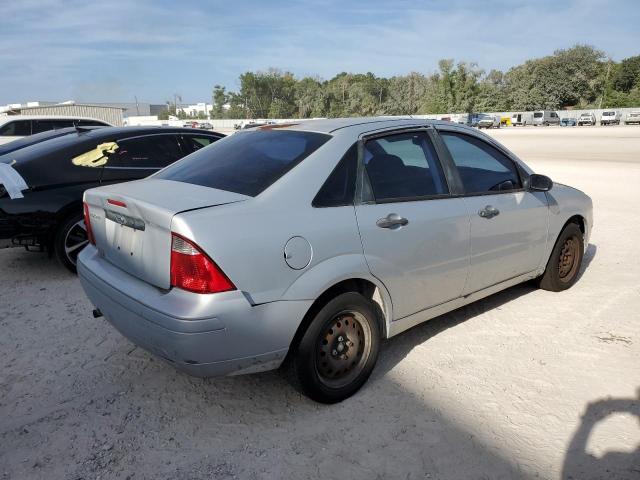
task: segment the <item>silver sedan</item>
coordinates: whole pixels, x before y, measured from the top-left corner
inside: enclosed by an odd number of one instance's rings
[[[353,395],[367,380],[376,362],[380,341],[427,320],[529,279],[550,291],[563,291],[575,283],[592,227],[592,202],[586,194],[535,173],[511,152],[485,134],[471,128],[446,122],[401,118],[358,118],[310,121],[286,125],[269,125],[242,131],[202,149],[147,179],[89,190],[85,194],[85,219],[91,243],[79,256],[78,269],[82,284],[95,309],[134,343],[163,358],[190,375],[203,376],[244,374],[285,367],[291,379],[312,399],[332,404]]]

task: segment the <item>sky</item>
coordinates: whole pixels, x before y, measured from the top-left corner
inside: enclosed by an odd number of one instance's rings
[[[420,0],[299,0],[226,1],[204,0],[0,0],[0,105],[30,101],[131,102],[136,96],[140,102],[163,103],[179,93],[185,102],[210,102],[213,85],[220,84],[237,91],[240,73],[275,68],[290,71],[299,76],[316,76],[327,79],[342,71],[392,76],[413,71],[432,73],[441,58],[475,62],[487,71],[493,68],[506,70],[531,58],[543,56],[578,43],[592,44],[617,61],[640,53],[640,1],[550,0],[521,1],[517,0],[438,1]]]

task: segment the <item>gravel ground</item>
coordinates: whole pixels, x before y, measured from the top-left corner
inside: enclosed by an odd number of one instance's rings
[[[336,406],[317,405],[293,391],[277,373],[206,380],[187,377],[129,343],[102,319],[94,319],[77,279],[44,255],[12,249],[0,251],[0,479],[202,479],[401,478],[405,479],[640,478],[640,258],[637,253],[640,219],[640,128],[594,128],[503,129],[491,132],[540,172],[589,192],[594,201],[596,223],[580,281],[570,290],[560,294],[536,290],[531,285],[521,285],[421,325],[385,343],[372,378],[356,396]]]

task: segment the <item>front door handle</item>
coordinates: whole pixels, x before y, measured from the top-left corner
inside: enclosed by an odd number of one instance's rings
[[[384,217],[377,220],[376,225],[381,228],[396,229],[402,226],[406,226],[409,222],[407,219],[395,213],[392,213]]]
[[[478,215],[483,218],[490,219],[498,215],[499,215],[500,211],[496,208],[490,205],[487,205],[486,207],[478,212]]]

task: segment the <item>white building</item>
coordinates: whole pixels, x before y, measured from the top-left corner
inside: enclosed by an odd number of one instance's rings
[[[190,117],[197,117],[202,114],[203,114],[208,118],[213,107],[212,104],[202,102],[202,103],[191,104],[187,105],[179,105],[177,109],[179,111],[181,111],[186,115]]]

